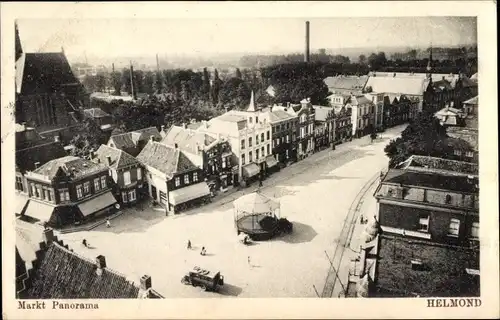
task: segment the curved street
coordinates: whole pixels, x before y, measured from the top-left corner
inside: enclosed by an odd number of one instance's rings
[[[405,126],[399,126],[382,133],[382,138],[370,144],[370,137],[365,137],[337,146],[336,150],[324,150],[286,168],[266,179],[261,189],[264,194],[278,198],[281,204],[281,215],[294,223],[294,230],[292,234],[246,246],[238,242],[233,221],[232,201],[242,195],[254,191],[257,183],[246,189],[229,194],[208,205],[173,216],[165,216],[164,212],[150,208],[133,208],[124,210],[124,214],[112,220],[111,228],[102,225],[91,231],[59,235],[76,252],[94,260],[97,255],[105,255],[108,268],[118,270],[136,282],[144,274],[150,275],[155,289],[167,298],[182,297],[208,297],[216,294],[181,284],[181,277],[195,266],[222,273],[226,283],[220,294],[230,297],[316,297],[315,287],[321,296],[330,267],[325,251],[332,257],[336,245],[343,233],[344,221],[354,200],[371,178],[379,172],[386,169],[388,160],[383,150],[388,141],[400,134]],[[92,249],[85,248],[80,244],[85,237]],[[206,247],[207,255],[202,257],[199,252],[202,246]],[[186,247],[189,239],[194,248],[189,251]],[[371,216],[373,212],[365,212],[364,216]],[[365,197],[372,197],[369,191]]]

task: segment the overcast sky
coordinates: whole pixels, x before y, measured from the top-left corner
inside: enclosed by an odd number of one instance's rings
[[[270,53],[277,52],[302,52],[304,47],[305,21],[310,20],[311,49],[349,47],[391,47],[395,46],[426,47],[431,43],[436,46],[441,45],[476,44],[477,40],[476,18],[462,17],[405,17],[401,18],[323,18],[303,19],[293,18],[265,19],[246,18],[234,19],[167,19],[161,20],[151,19],[65,20],[43,19],[17,20],[24,52],[40,52],[60,51],[62,46],[69,57],[81,57],[84,52],[104,58],[109,57],[150,54],[198,54],[254,52]]]

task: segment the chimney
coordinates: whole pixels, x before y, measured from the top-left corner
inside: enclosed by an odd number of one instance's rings
[[[309,32],[309,28],[310,22],[308,21],[306,21],[305,28],[305,49],[304,62],[309,63],[310,59],[310,41],[309,36],[310,38]]]
[[[103,269],[106,268],[106,260],[104,256],[102,255],[100,255],[96,257],[96,264],[99,269]]]
[[[226,114],[228,111],[228,107],[226,106],[224,108]]]
[[[187,127],[186,123],[183,123],[182,125],[183,129],[187,129]]]
[[[111,166],[112,162],[111,157],[109,156],[106,157],[107,161],[107,165],[110,166]]]
[[[47,245],[53,242],[55,238],[54,235],[53,229],[48,227],[46,227],[43,231],[43,239],[44,241]]]
[[[35,162],[34,165],[35,165],[35,169],[36,169],[40,166],[40,162]]]
[[[152,287],[152,281],[151,276],[147,275],[143,275],[140,279],[140,289],[146,291],[151,289]]]
[[[59,135],[55,135],[54,137],[54,141],[56,142],[60,142],[60,138]]]

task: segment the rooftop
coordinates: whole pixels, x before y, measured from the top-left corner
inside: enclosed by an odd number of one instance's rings
[[[446,246],[439,246],[427,241],[412,241],[402,238],[394,238],[389,236],[381,235],[378,256],[378,265],[376,279],[376,291],[371,295],[377,297],[409,297],[413,296],[430,297],[441,297],[480,296],[480,285],[479,276],[467,275],[466,268],[479,270],[479,251],[465,248],[458,248]],[[421,271],[413,270],[411,260],[419,259],[424,263],[425,269]]]
[[[94,174],[98,172],[107,170],[105,164],[98,164],[93,162],[89,160],[83,159],[73,156],[67,156],[52,160],[38,168],[33,171],[33,173],[41,175],[45,177],[50,180],[56,177],[59,172],[63,172],[66,175],[72,176],[74,178],[79,178]]]
[[[160,133],[156,127],[151,127],[138,130],[120,134],[111,136],[110,141],[114,143],[115,147],[119,149],[129,148],[133,148],[137,147],[138,143],[141,141],[148,141],[152,137],[158,140],[162,138]]]
[[[372,87],[373,92],[384,93],[396,93],[410,95],[423,95],[427,88],[429,82],[426,78],[422,77],[397,77],[379,76],[377,72],[377,76],[373,76],[369,77],[365,87]]]
[[[110,168],[117,169],[123,168],[139,164],[138,160],[129,154],[124,151],[105,145],[101,145],[95,153],[96,158],[99,159],[100,163],[104,164]],[[108,165],[107,158],[110,157],[111,161],[111,165]]]
[[[368,76],[347,76],[339,75],[341,76],[328,77],[324,79],[325,83],[330,90],[338,89],[343,90],[359,91],[363,90],[368,79]]]
[[[389,169],[386,175],[383,179],[382,183],[389,183],[398,184],[404,186],[413,186],[461,192],[472,193],[477,193],[476,181],[472,181],[466,176],[452,176],[448,174],[438,174],[434,172],[425,172],[397,169]]]
[[[452,160],[441,158],[427,156],[413,155],[405,162],[402,169],[422,168],[431,171],[438,171],[444,174],[457,175],[470,175],[479,176],[479,170],[478,165],[473,163],[461,161]]]
[[[197,168],[181,150],[158,142],[150,141],[137,157],[137,160],[143,164],[154,168],[172,178],[174,174],[197,169]]]
[[[312,107],[315,109],[315,120],[318,121],[326,121],[328,117],[331,113],[333,115],[335,114],[334,109],[333,107],[320,106],[316,106],[316,105]]]
[[[469,99],[463,102],[463,104],[467,104],[478,105],[478,96],[476,96],[474,97]]]
[[[165,136],[160,143],[170,146],[175,146],[176,143],[180,149],[194,154],[198,154],[198,147],[201,148],[208,147],[216,142],[217,140],[216,138],[209,134],[177,126],[172,126],[168,131]]]
[[[109,117],[110,115],[99,108],[91,108],[89,109],[85,109],[84,112],[87,116],[94,118],[96,118]]]

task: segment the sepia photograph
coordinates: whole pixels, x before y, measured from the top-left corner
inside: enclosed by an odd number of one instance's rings
[[[419,302],[417,310],[439,308],[470,309],[487,307],[498,313],[498,306],[486,302],[488,279],[498,279],[498,269],[486,259],[498,260],[498,217],[498,207],[484,197],[483,191],[497,200],[496,140],[480,140],[479,113],[498,109],[494,91],[479,90],[485,70],[494,73],[482,60],[477,14],[362,16],[257,16],[167,16],[141,17],[141,12],[110,18],[83,10],[83,3],[70,6],[91,15],[8,16],[12,35],[1,40],[9,45],[11,76],[2,76],[3,109],[10,108],[8,118],[2,113],[2,124],[10,122],[8,132],[2,128],[2,160],[11,153],[11,166],[2,165],[2,173],[13,176],[2,183],[2,225],[9,215],[9,242],[3,241],[2,251],[16,251],[2,264],[12,271],[8,278],[12,311],[61,310],[57,317],[72,318],[76,309],[106,310],[101,318],[116,318],[106,301],[130,299],[149,306],[189,299],[192,312],[199,300],[207,304],[246,299],[299,298],[328,301],[334,306],[400,299]],[[480,127],[496,139],[496,112],[489,126]],[[196,318],[210,316],[200,309]],[[492,160],[483,166],[484,153]],[[352,317],[347,309],[338,315]]]

